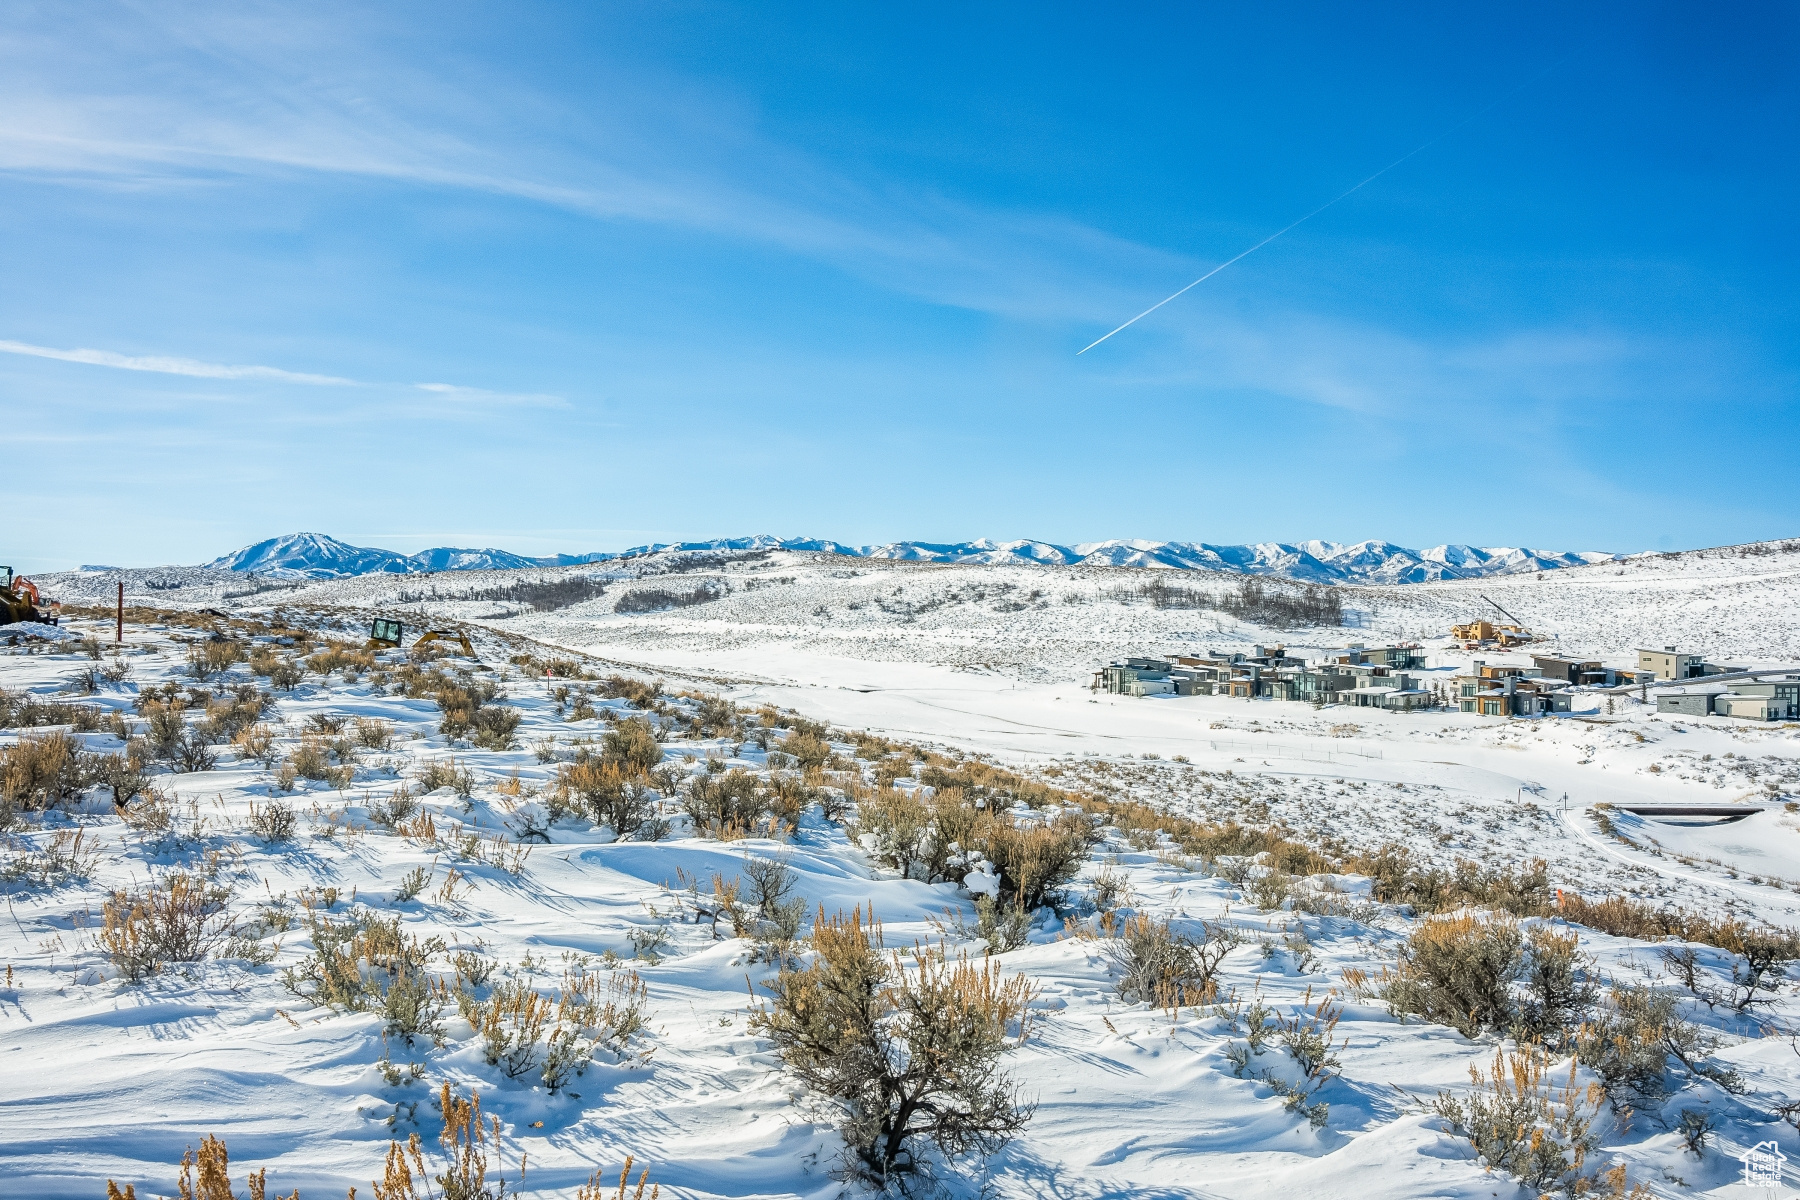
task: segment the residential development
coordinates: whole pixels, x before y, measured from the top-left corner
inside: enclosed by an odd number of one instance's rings
[[[1215,695],[1408,710],[1432,706],[1438,698],[1411,669],[1424,665],[1418,644],[1370,647],[1359,644],[1331,653],[1315,664],[1288,654],[1283,646],[1255,646],[1251,654],[1211,651],[1203,655],[1178,654],[1166,659],[1133,657],[1107,666],[1094,674],[1093,688],[1133,696],[1172,695]]]
[[[1694,716],[1719,716],[1759,721],[1800,719],[1800,666],[1758,669],[1708,662],[1703,654],[1683,652],[1674,647],[1637,650],[1637,669],[1608,667],[1599,660],[1535,653],[1530,665],[1474,660],[1468,669],[1450,677],[1447,688],[1422,674],[1426,658],[1418,642],[1382,646],[1352,645],[1310,661],[1289,653],[1285,646],[1254,646],[1251,653],[1214,651],[1123,659],[1094,672],[1092,688],[1126,696],[1209,696],[1292,701],[1404,711],[1454,707],[1461,712],[1500,717],[1533,717],[1573,712],[1577,689],[1638,688],[1646,701],[1654,685],[1658,712]]]

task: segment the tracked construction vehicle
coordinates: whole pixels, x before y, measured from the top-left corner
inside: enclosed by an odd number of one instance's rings
[[[404,627],[401,621],[385,618],[377,618],[371,622],[370,636],[365,648],[372,650],[399,648],[404,634]],[[433,642],[446,642],[459,646],[465,656],[474,659],[478,658],[465,632],[449,629],[434,629],[421,634],[413,645],[414,649]]]
[[[57,624],[58,618],[46,612],[37,585],[23,576],[15,577],[10,566],[0,566],[5,583],[0,588],[0,624],[28,623]]]

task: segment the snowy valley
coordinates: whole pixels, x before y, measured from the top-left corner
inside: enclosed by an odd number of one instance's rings
[[[1194,561],[1171,570],[1101,560],[947,561],[765,544],[652,550],[624,559],[420,573],[379,568],[330,578],[197,567],[73,572],[38,580],[69,612],[59,630],[0,629],[7,814],[0,1006],[11,1122],[0,1160],[10,1196],[174,1195],[182,1150],[214,1135],[230,1148],[232,1179],[265,1168],[270,1194],[398,1196],[388,1149],[417,1133],[428,1166],[459,1103],[477,1095],[500,1140],[489,1179],[525,1196],[610,1197],[628,1155],[668,1197],[835,1196],[873,1188],[862,1134],[875,1100],[834,1095],[780,1019],[798,981],[856,956],[850,914],[879,918],[887,1013],[867,1035],[896,1069],[943,1048],[909,1013],[990,1038],[981,1088],[939,1097],[948,1109],[990,1101],[986,1127],[885,1160],[892,1187],[957,1196],[1437,1197],[1737,1195],[1743,1153],[1800,1154],[1800,1004],[1788,973],[1800,924],[1800,727],[1657,714],[1641,690],[1587,690],[1571,714],[1528,720],[1197,697],[1130,698],[1091,691],[1094,670],[1124,655],[1281,643],[1305,655],[1354,642],[1420,641],[1435,677],[1525,652],[1461,650],[1446,629],[1503,605],[1556,649],[1627,666],[1636,647],[1675,644],[1730,660],[1799,664],[1800,542],[1333,587],[1342,626],[1272,621],[1269,595],[1316,596],[1328,580]],[[1017,1001],[919,1009],[962,963],[964,990]],[[374,617],[405,622],[403,647],[364,647]],[[449,642],[412,646],[427,628],[464,631],[476,659]],[[124,646],[112,643],[118,586],[127,606]]]

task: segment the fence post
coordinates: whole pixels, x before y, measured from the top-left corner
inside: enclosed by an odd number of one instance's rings
[[[124,591],[122,579],[117,583],[117,600],[115,645],[122,645],[123,619],[123,599]]]

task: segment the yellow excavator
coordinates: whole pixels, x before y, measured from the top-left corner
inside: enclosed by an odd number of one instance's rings
[[[375,618],[372,622],[366,649],[373,650],[398,648],[401,644],[405,628],[400,620],[385,618]],[[434,629],[421,634],[413,644],[413,649],[434,642],[449,642],[458,645],[464,655],[472,659],[478,658],[466,633],[451,629]]]
[[[58,624],[58,619],[45,613],[40,607],[43,603],[37,587],[33,582],[22,576],[15,577],[10,566],[0,566],[0,571],[4,571],[4,586],[0,590],[0,624],[29,623]]]

